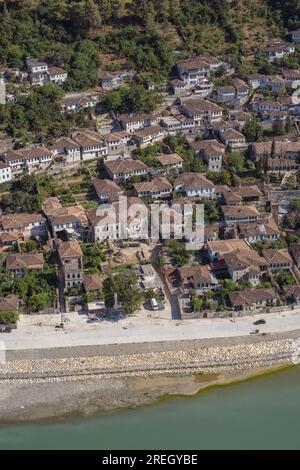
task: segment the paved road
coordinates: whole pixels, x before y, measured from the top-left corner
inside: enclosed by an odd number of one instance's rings
[[[176,321],[160,318],[150,318],[146,315],[137,315],[115,322],[104,321],[100,324],[86,324],[86,316],[73,313],[68,314],[69,320],[64,331],[54,329],[59,322],[59,315],[48,316],[40,327],[36,324],[42,321],[40,316],[31,315],[24,319],[20,327],[9,334],[1,334],[1,340],[5,342],[6,350],[58,348],[80,346],[127,344],[132,343],[143,343],[207,339],[234,338],[249,336],[253,338],[250,332],[254,328],[253,321],[262,316],[237,318],[234,322],[229,319],[212,319]],[[279,313],[264,315],[267,320],[266,324],[259,327],[261,333],[273,334],[300,330],[300,309],[283,314]]]

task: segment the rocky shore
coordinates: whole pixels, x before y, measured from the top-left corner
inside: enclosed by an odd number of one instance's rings
[[[291,339],[267,340],[251,344],[238,344],[152,352],[141,352],[134,354],[102,355],[83,357],[61,357],[55,358],[10,360],[0,368],[0,422],[55,418],[78,414],[87,414],[112,410],[117,408],[137,406],[148,403],[167,394],[193,394],[207,386],[225,383],[244,378],[271,368],[290,365],[295,351],[295,342],[292,338]]]

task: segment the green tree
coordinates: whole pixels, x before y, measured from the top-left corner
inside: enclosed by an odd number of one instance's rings
[[[126,314],[130,315],[136,311],[141,307],[144,297],[142,291],[137,288],[137,282],[138,280],[136,274],[131,271],[125,271],[114,275],[112,274],[104,281],[103,290],[104,294],[105,302],[108,307],[112,307],[114,303],[114,294],[118,294],[118,300],[122,305],[124,309]]]
[[[277,121],[275,121],[272,125],[272,131],[275,136],[285,135],[285,129],[283,121],[279,120]]]
[[[243,133],[248,141],[250,142],[254,142],[256,141],[262,136],[263,132],[262,126],[259,123],[256,116],[254,115],[249,119],[248,119],[243,128]]]
[[[229,166],[232,170],[233,171],[237,173],[244,168],[244,159],[245,161],[244,155],[238,152],[233,152],[229,154],[228,153],[227,160]]]

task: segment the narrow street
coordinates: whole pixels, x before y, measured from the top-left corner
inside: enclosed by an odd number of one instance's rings
[[[163,285],[163,287],[165,295],[169,302],[171,309],[172,320],[181,320],[181,314],[178,301],[178,298],[176,294],[171,294],[163,276],[157,267],[157,259],[159,255],[161,248],[162,245],[156,245],[151,251],[150,261],[153,267],[159,276]]]

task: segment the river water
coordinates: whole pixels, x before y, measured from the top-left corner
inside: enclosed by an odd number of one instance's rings
[[[0,426],[0,449],[160,449],[296,449],[300,449],[300,367],[298,367],[240,383],[210,389],[190,398],[175,397],[146,407],[121,411],[86,419],[81,418],[60,422],[40,424]]]

